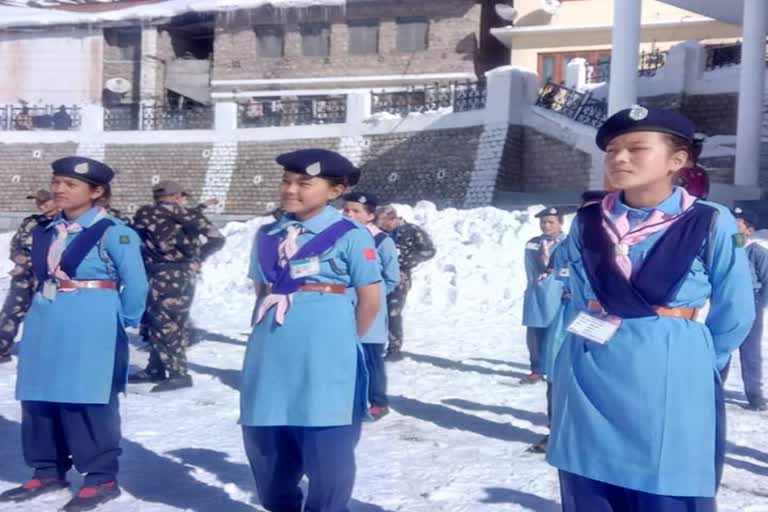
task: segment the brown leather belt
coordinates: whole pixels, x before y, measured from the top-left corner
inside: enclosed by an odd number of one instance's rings
[[[81,289],[117,289],[117,281],[87,280],[79,280],[75,281],[71,280],[57,280],[59,290],[70,291]]]
[[[699,310],[695,308],[681,307],[671,308],[660,306],[654,306],[653,308],[657,315],[664,317],[684,319],[694,321],[696,321]],[[603,312],[605,311],[601,303],[590,299],[588,306],[590,312]]]
[[[301,286],[298,291],[307,292],[319,292],[324,293],[345,294],[348,288],[344,285],[331,284],[313,283],[309,283]]]

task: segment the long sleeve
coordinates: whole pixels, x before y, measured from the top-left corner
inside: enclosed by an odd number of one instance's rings
[[[391,293],[397,286],[400,282],[400,272],[398,260],[397,249],[392,239],[387,236],[382,242],[378,248],[379,256],[381,260],[384,283],[387,294]]]
[[[126,326],[134,327],[138,326],[146,305],[148,289],[148,283],[140,249],[141,245],[141,240],[133,229],[123,225],[115,225],[106,232],[105,246],[110,258],[114,264],[119,276],[121,286],[120,297],[122,309],[122,317]]]
[[[764,307],[768,302],[768,250],[759,245],[752,245],[750,249],[749,259],[754,268],[760,287],[757,297],[759,306]]]
[[[730,213],[721,208],[710,238],[710,280],[712,287],[710,310],[706,323],[713,337],[717,360],[717,367],[720,371],[727,363],[731,353],[744,341],[753,324],[755,315],[753,285],[746,251],[735,242],[737,231],[736,222]]]

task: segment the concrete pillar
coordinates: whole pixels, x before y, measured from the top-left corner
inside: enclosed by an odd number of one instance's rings
[[[768,30],[768,3],[764,0],[744,0],[742,56],[739,95],[735,181],[736,186],[757,187],[759,180],[759,174],[765,78],[765,60],[766,34]]]
[[[637,83],[638,76],[640,36],[641,26],[642,0],[615,0],[612,40],[611,69],[609,87],[609,116],[638,102]]]
[[[158,31],[156,26],[151,26],[142,29],[141,38],[140,90],[139,97],[141,101],[157,101],[159,93],[158,85],[161,63],[158,57]]]
[[[587,82],[587,74],[588,64],[586,60],[582,58],[574,58],[569,61],[567,65],[565,82],[567,87],[578,90],[583,90]]]
[[[520,125],[524,115],[536,101],[538,93],[538,78],[536,74],[526,70],[512,66],[500,66],[486,73],[487,83],[487,106],[485,110],[485,125],[503,124]]]
[[[83,106],[81,112],[81,131],[91,133],[100,132],[104,131],[104,108],[99,104],[89,104]]]
[[[232,101],[226,102],[218,102],[214,104],[214,120],[215,130],[218,132],[230,132],[236,130],[238,127],[238,107],[236,102]]]

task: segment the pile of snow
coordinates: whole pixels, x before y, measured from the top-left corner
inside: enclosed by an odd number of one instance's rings
[[[32,26],[91,24],[136,20],[148,20],[175,16],[190,12],[214,12],[256,8],[270,6],[281,9],[316,7],[336,7],[345,5],[347,0],[166,0],[160,2],[121,9],[118,3],[113,10],[98,12],[79,12],[29,7],[18,7],[0,6],[0,28]]]
[[[414,207],[399,205],[398,210],[405,219],[423,227],[433,238],[437,251],[436,258],[416,268],[413,287],[408,299],[407,312],[440,316],[454,313],[458,315],[475,312],[500,313],[510,316],[511,321],[519,324],[522,312],[522,296],[526,281],[523,258],[525,242],[540,233],[535,215],[542,207],[531,207],[526,210],[510,212],[491,207],[468,210],[445,209],[438,211],[433,203],[421,202]],[[267,217],[255,219],[246,223],[230,223],[223,230],[227,238],[225,248],[206,261],[198,287],[192,316],[204,319],[212,315],[216,317],[216,324],[222,325],[224,318],[239,329],[245,328],[249,319],[242,314],[242,304],[254,304],[253,288],[247,274],[251,246],[258,228],[272,219]]]

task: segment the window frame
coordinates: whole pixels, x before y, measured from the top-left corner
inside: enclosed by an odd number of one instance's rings
[[[429,46],[431,23],[430,18],[422,16],[410,16],[408,17],[399,17],[395,20],[397,28],[396,43],[397,51],[404,53],[412,53],[429,51]],[[408,33],[409,47],[405,47],[403,32],[404,28],[409,25],[415,25],[419,23],[424,24],[424,38],[423,47],[418,47],[414,32]],[[410,30],[413,31],[412,27]]]
[[[314,22],[312,23],[304,23],[300,24],[299,30],[301,37],[302,56],[306,58],[330,58],[331,50],[332,25],[330,23]],[[319,39],[324,39],[325,47],[325,52],[312,53],[308,53],[306,49],[310,48],[307,44],[309,36],[313,36]],[[309,29],[318,29],[320,30],[319,34],[311,34],[306,31]]]
[[[381,22],[377,19],[362,19],[360,20],[351,20],[347,22],[347,26],[349,35],[348,42],[348,51],[350,55],[376,55],[380,53],[381,37]],[[375,43],[372,50],[371,50],[363,44],[361,50],[354,50],[353,39],[354,29],[359,29],[361,28],[366,28],[375,29]],[[362,41],[366,40],[363,36]]]
[[[284,27],[280,25],[258,25],[254,27],[254,31],[257,42],[257,53],[259,58],[270,59],[279,59],[285,57],[286,32]],[[279,55],[266,54],[262,52],[262,49],[270,46],[261,45],[262,37],[273,36],[279,37],[280,47]]]

